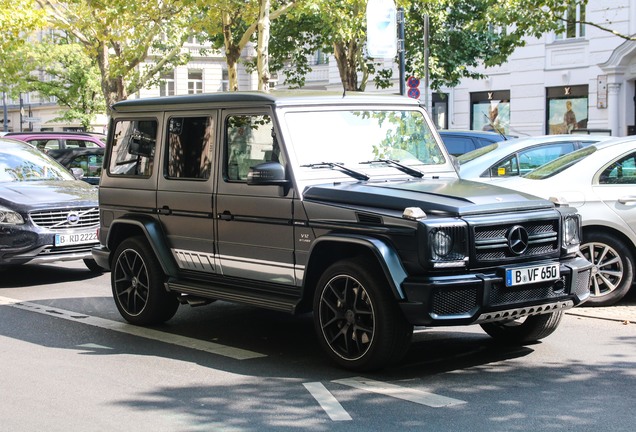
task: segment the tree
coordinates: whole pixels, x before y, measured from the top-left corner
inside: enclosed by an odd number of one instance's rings
[[[86,56],[82,46],[69,39],[66,35],[53,33],[50,40],[45,40],[33,46],[30,58],[33,64],[28,69],[39,70],[40,74],[28,74],[25,81],[25,91],[35,91],[42,95],[56,98],[58,105],[66,108],[55,121],[64,121],[73,122],[78,120],[85,129],[89,130],[95,115],[106,111],[100,84],[100,73],[94,61]]]
[[[364,91],[371,74],[375,72],[379,63],[365,56],[364,47],[366,36],[366,24],[365,17],[367,0],[305,0],[290,14],[273,27],[272,34],[275,42],[271,44],[272,64],[275,69],[279,70],[287,65],[292,65],[292,70],[286,71],[288,83],[297,86],[304,86],[304,74],[312,70],[305,59],[316,50],[334,55],[343,87],[347,91]]]
[[[36,0],[40,7],[46,11],[48,23],[51,29],[63,32],[74,38],[82,47],[87,57],[93,60],[99,69],[101,77],[101,91],[108,106],[143,88],[156,84],[162,71],[172,69],[178,65],[187,63],[189,57],[181,52],[182,45],[190,34],[191,8],[185,8],[182,1],[160,2],[149,0],[139,0],[132,2],[128,0],[68,0],[64,1],[48,0]],[[149,58],[153,58],[153,62],[145,62]]]
[[[200,18],[197,22],[193,23],[192,28],[201,33],[205,34],[214,47],[218,49],[223,48],[228,68],[228,77],[230,90],[234,91],[238,90],[238,64],[242,51],[249,43],[254,41],[254,34],[258,31],[256,43],[257,58],[254,67],[256,68],[259,79],[259,89],[266,90],[269,77],[269,30],[270,22],[284,15],[296,5],[296,0],[218,0],[211,4],[208,0],[194,0],[193,2],[198,10],[197,14]]]
[[[24,76],[23,71],[25,49],[29,47],[28,41],[25,37],[41,26],[44,18],[43,11],[34,8],[35,0],[0,0],[0,90],[12,93],[20,91],[19,84]]]
[[[405,40],[407,75],[425,76],[424,40],[424,15],[429,15],[429,71],[432,88],[457,85],[463,78],[481,78],[481,66],[491,67],[503,64],[516,48],[524,45],[527,37],[538,37],[550,31],[562,31],[572,20],[572,8],[586,5],[588,0],[448,0],[396,0],[397,6],[405,8],[406,33]],[[364,90],[370,71],[375,73],[376,87],[387,87],[392,71],[379,68],[379,64],[366,56],[364,50],[366,31],[364,0],[307,0],[289,19],[286,25],[272,28],[272,34],[275,39],[272,65],[277,69],[292,65],[292,70],[286,73],[291,84],[303,86],[303,76],[311,69],[301,58],[300,53],[313,49],[333,53],[338,66],[343,87],[349,91]],[[635,40],[634,36],[623,35],[611,29],[612,22],[591,23],[582,16],[577,22],[588,24],[628,40]]]

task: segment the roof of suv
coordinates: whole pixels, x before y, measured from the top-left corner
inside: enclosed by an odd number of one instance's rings
[[[244,104],[263,103],[281,106],[288,105],[316,105],[328,103],[334,104],[379,103],[390,103],[418,105],[417,100],[404,96],[389,94],[375,94],[356,92],[344,93],[336,92],[299,90],[301,91],[278,91],[269,93],[254,91],[214,93],[134,99],[117,102],[111,108],[117,112],[127,112],[140,111],[150,106],[182,105],[187,104],[189,109],[194,104],[221,103]]]

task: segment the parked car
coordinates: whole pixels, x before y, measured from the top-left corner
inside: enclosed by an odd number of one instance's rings
[[[113,300],[123,318],[136,325],[153,325],[172,319],[180,304],[202,305],[220,299],[295,314],[312,311],[317,339],[327,355],[340,366],[356,370],[378,369],[401,358],[408,348],[414,326],[480,325],[493,338],[522,345],[546,337],[557,328],[564,311],[588,299],[591,263],[578,256],[580,216],[572,209],[523,193],[460,179],[425,110],[414,99],[387,95],[294,92],[271,93],[233,92],[128,100],[113,104],[100,188],[100,245],[92,251],[98,263],[110,269]]]
[[[92,258],[91,248],[97,244],[97,230],[99,226],[99,217],[97,191],[95,187],[74,178],[69,171],[54,160],[29,144],[16,140],[0,138],[0,268],[29,263],[45,263],[72,260],[82,260],[91,271],[103,271]]]
[[[495,142],[503,141],[514,138],[513,136],[499,134],[494,132],[473,130],[438,130],[439,133],[449,153],[454,156],[457,156],[482,147],[486,146]]]
[[[540,166],[565,154],[594,143],[611,138],[607,136],[568,135],[548,135],[519,138],[492,144],[459,156],[460,174],[462,178],[485,182],[525,174]]]
[[[634,281],[636,242],[636,137],[616,138],[593,144],[554,160],[523,176],[503,180],[498,185],[530,193],[575,207],[582,216],[583,234],[580,254],[594,264],[591,283],[591,297],[587,304],[601,306],[614,304],[628,292]]]
[[[98,185],[102,168],[104,153],[104,147],[92,147],[88,148],[77,148],[53,149],[48,151],[48,155],[55,159],[69,170],[76,168],[80,168],[82,172],[81,180],[93,185]]]
[[[77,148],[97,148],[105,146],[105,137],[98,134],[85,132],[8,132],[5,136],[9,138],[21,140],[30,144],[45,152],[54,149]]]

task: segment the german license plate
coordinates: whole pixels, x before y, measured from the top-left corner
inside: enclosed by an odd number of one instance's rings
[[[64,246],[84,244],[97,243],[97,230],[92,230],[94,231],[81,232],[69,234],[55,234],[55,246]]]
[[[506,269],[506,286],[514,286],[555,280],[560,277],[559,264],[549,264],[547,265],[525,267],[510,269]]]

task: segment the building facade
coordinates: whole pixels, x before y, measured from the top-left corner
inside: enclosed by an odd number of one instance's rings
[[[547,34],[538,39],[530,38],[524,47],[518,48],[503,66],[481,70],[488,78],[481,80],[465,80],[455,88],[441,90],[445,95],[433,94],[431,110],[440,128],[461,129],[488,129],[494,126],[506,133],[519,136],[578,132],[596,132],[618,136],[635,134],[636,116],[636,41],[630,41],[590,25],[571,24],[563,34]],[[632,0],[615,0],[610,2],[590,1],[584,11],[576,10],[576,17],[605,26],[623,35],[636,35],[636,2]]]

